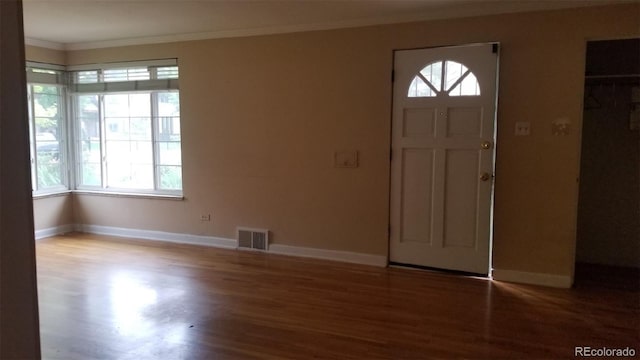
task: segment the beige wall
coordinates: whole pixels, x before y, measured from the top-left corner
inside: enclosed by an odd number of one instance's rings
[[[52,64],[63,65],[67,63],[65,58],[66,54],[64,51],[50,49],[27,45],[25,48],[25,56],[28,61],[40,62]]]
[[[36,230],[40,230],[58,227],[60,226],[74,224],[76,220],[74,219],[73,212],[73,203],[71,194],[63,194],[65,195],[33,199],[34,215],[34,225]]]
[[[365,28],[67,52],[66,61],[70,64],[177,57],[180,65],[181,104],[185,201],[168,201],[74,195],[75,221],[88,224],[189,233],[233,238],[236,225],[271,229],[275,243],[387,255],[391,89],[392,50],[493,41],[502,42],[498,123],[494,255],[494,268],[572,276],[575,250],[578,168],[586,39],[627,37],[640,34],[640,5],[634,5],[509,15],[369,27]],[[359,150],[361,165],[358,169],[333,169],[332,157],[335,150]],[[568,117],[573,124],[569,136],[553,136],[550,122],[559,117]],[[533,133],[528,137],[513,136],[515,121],[531,121]],[[198,215],[212,213],[212,222],[201,223]]]

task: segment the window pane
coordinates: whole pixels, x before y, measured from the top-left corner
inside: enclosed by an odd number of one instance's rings
[[[441,91],[442,69],[442,62],[440,61],[431,64],[422,69],[420,72],[434,87],[437,91]]]
[[[81,161],[89,163],[98,163],[101,161],[100,154],[100,143],[99,138],[95,140],[86,140],[80,141],[81,147]]]
[[[115,94],[113,95],[104,95],[105,117],[129,117],[129,95],[125,94]]]
[[[40,69],[34,68],[29,70],[33,71],[31,72],[37,73],[52,74],[56,74],[59,73],[53,70],[45,69]]]
[[[59,159],[59,155],[56,150],[56,153],[44,153],[38,152],[36,157],[37,169],[37,175],[38,189],[44,189],[52,187],[56,187],[62,185],[62,167]]]
[[[469,73],[465,79],[450,92],[450,96],[475,96],[480,95],[480,91],[479,84],[476,77],[473,73]]]
[[[78,95],[74,98],[76,122],[79,124],[77,144],[76,148],[79,168],[79,184],[89,186],[102,186],[101,165],[101,156],[99,110],[100,109],[99,96],[95,94],[88,94],[86,95]]]
[[[101,186],[101,168],[100,163],[82,163],[81,168],[81,184],[91,186]]]
[[[75,82],[80,84],[87,83],[97,83],[98,81],[98,72],[97,70],[94,70],[90,71],[80,71],[75,73]]]
[[[107,162],[107,187],[118,188],[147,189],[154,189],[153,172],[153,166],[149,164],[119,163]]]
[[[147,93],[140,93],[136,94],[129,94],[129,112],[130,116],[135,117],[151,117],[151,94]]]
[[[134,163],[153,164],[151,141],[131,141],[111,140],[107,140],[106,145],[107,161],[113,163]]]
[[[116,140],[151,140],[151,117],[150,94],[119,94],[117,95],[105,95],[105,110],[106,138]]]
[[[107,161],[107,187],[153,189],[153,160],[152,145],[151,141],[107,141],[106,145]]]
[[[129,124],[129,135],[131,140],[151,140],[151,135],[152,131],[151,126],[151,117],[136,117],[130,119]]]
[[[179,116],[180,111],[179,98],[179,92],[158,92],[158,115],[162,117],[169,116]]]
[[[433,97],[437,95],[432,90],[420,77],[416,76],[413,80],[409,87],[408,97]]]
[[[79,95],[75,97],[76,101],[76,117],[83,119],[98,119],[99,113],[99,104],[97,95]]]
[[[182,190],[182,174],[180,166],[159,166],[158,171],[160,179],[160,188],[166,190]]]
[[[60,146],[58,141],[53,133],[46,132],[44,133],[36,133],[35,140],[36,138],[36,158],[37,162],[43,161],[47,161],[54,160],[59,162],[60,158]]]
[[[157,79],[177,79],[179,76],[179,70],[177,66],[173,66],[169,67],[158,67],[157,70]]]
[[[182,190],[182,184],[181,154],[180,131],[180,116],[179,93],[175,91],[169,92],[157,92],[158,106],[158,117],[154,120],[158,135],[157,137],[158,165],[157,169],[158,183],[159,188],[165,190]]]
[[[57,86],[37,85],[33,85],[33,114],[35,118],[36,133],[43,133],[48,132],[55,135],[59,130],[58,117],[59,119],[59,107],[61,103],[61,95]]]
[[[55,85],[46,85],[34,84],[31,87],[32,103],[33,110],[29,113],[31,125],[30,126],[35,133],[35,150],[36,190],[40,190],[53,187],[58,187],[64,185],[64,178],[63,174],[64,166],[64,154],[61,150],[61,143],[64,138],[63,124],[61,107],[63,104],[62,97],[62,93],[59,87]]]
[[[476,77],[465,65],[454,61],[437,61],[425,67],[421,70],[419,75],[415,76],[409,87],[407,97],[425,97],[440,96],[443,89],[445,95],[452,96],[475,96],[480,95],[480,87]],[[432,90],[429,84],[433,86],[437,91]]]
[[[56,117],[58,113],[58,105],[59,95],[40,94],[36,93],[34,95],[34,113],[36,117]]]
[[[159,165],[181,165],[181,146],[180,142],[158,142],[159,158]]]
[[[105,129],[106,139],[111,140],[129,140],[130,138],[129,134],[130,122],[128,117],[105,117]]]
[[[179,92],[160,92],[157,94],[158,102],[158,116],[156,126],[158,130],[158,141],[180,141],[180,117]]]
[[[447,61],[445,64],[446,71],[445,76],[445,89],[450,91],[451,86],[468,70],[465,66],[459,63],[452,61]]]
[[[140,80],[146,80],[150,79],[150,75],[148,69],[145,67],[138,68],[109,69],[103,71],[104,81],[107,82],[120,82]]]

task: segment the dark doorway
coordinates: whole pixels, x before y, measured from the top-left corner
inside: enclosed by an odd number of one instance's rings
[[[587,42],[587,48],[580,176],[575,280],[576,286],[592,285],[638,289],[640,285],[640,85],[640,39]]]

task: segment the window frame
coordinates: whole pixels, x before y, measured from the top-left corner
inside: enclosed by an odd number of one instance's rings
[[[159,93],[178,93],[178,104],[180,104],[179,77],[179,69],[176,59],[170,59],[159,61],[149,61],[122,63],[103,65],[84,65],[71,67],[70,77],[71,81],[70,100],[71,118],[74,135],[73,137],[75,158],[73,165],[73,171],[76,182],[75,189],[82,192],[121,194],[137,194],[145,196],[183,197],[182,139],[180,130],[180,189],[161,189],[160,161],[159,102]],[[141,94],[149,94],[150,108],[149,118],[151,129],[151,161],[153,181],[153,189],[127,188],[109,186],[107,164],[108,155],[106,133],[105,95],[122,94]],[[80,158],[82,151],[82,122],[77,115],[78,107],[77,101],[80,95],[87,95],[98,96],[98,112],[100,155],[100,185],[86,185],[82,183],[82,162]],[[120,70],[140,68],[142,66],[147,66],[150,78],[139,80],[117,81],[105,80],[104,72],[111,70]],[[78,81],[80,72],[96,71],[95,82]],[[164,77],[158,80],[158,69],[175,67],[175,77]]]
[[[69,192],[71,188],[71,179],[69,166],[71,162],[69,154],[68,147],[70,136],[68,122],[68,110],[67,95],[65,83],[66,77],[62,66],[41,63],[27,62],[26,66],[28,114],[27,118],[29,130],[30,165],[32,186],[32,193],[34,197],[44,197],[56,194]],[[40,187],[39,183],[37,131],[35,107],[35,99],[34,86],[39,86],[56,87],[58,91],[57,97],[58,97],[57,127],[58,157],[60,165],[60,184],[49,187]]]
[[[479,82],[473,71],[464,64],[455,60],[449,59],[441,59],[430,63],[420,69],[412,79],[407,88],[408,89],[406,97],[411,99],[422,98],[455,97],[472,97],[481,96],[481,91]],[[460,74],[456,76],[451,84],[448,83],[449,66],[460,66]],[[475,81],[475,88],[472,94],[464,94],[463,83],[468,80]],[[438,77],[440,78],[439,84],[434,83],[431,77],[433,77],[433,66],[439,65]],[[422,95],[418,93],[418,82],[422,82],[426,87],[428,94]],[[429,69],[430,79],[422,73]]]
[[[183,199],[182,122],[180,114],[179,67],[176,59],[157,60],[72,66],[68,67],[34,62],[26,62],[27,80],[28,124],[29,128],[31,172],[34,198],[52,196],[71,192],[98,195],[150,198]],[[135,94],[148,93],[150,105],[149,111],[151,152],[151,164],[153,180],[153,189],[109,187],[106,169],[107,152],[106,131],[106,118],[104,108],[104,94]],[[56,86],[59,92],[58,127],[60,134],[56,133],[56,139],[59,145],[62,185],[38,189],[37,146],[35,115],[33,85]],[[85,140],[82,135],[82,120],[78,115],[78,103],[79,95],[96,95],[98,99],[98,120],[100,159],[100,186],[82,185],[82,145]],[[162,189],[161,167],[179,167],[180,189]],[[160,116],[159,106],[161,93],[177,93],[177,115]],[[175,142],[179,144],[179,163],[161,164],[161,146],[163,142]],[[177,136],[177,140],[162,141],[162,120],[165,116],[178,120]],[[104,81],[104,70],[125,70],[127,81]],[[78,82],[76,76],[82,71],[96,71],[95,82]],[[146,67],[149,74],[148,78],[129,77],[129,69]],[[162,69],[162,75],[158,76],[158,69]]]
[[[76,189],[80,191],[95,192],[103,192],[127,194],[183,196],[182,179],[182,164],[180,165],[181,177],[181,189],[160,189],[160,183],[161,181],[159,171],[160,162],[159,135],[159,127],[157,123],[158,116],[158,93],[180,93],[179,90],[171,89],[173,90],[163,90],[128,92],[105,92],[93,93],[87,92],[80,95],[90,95],[98,97],[98,111],[100,154],[100,185],[88,185],[82,184],[82,163],[78,155],[74,161],[74,175],[77,180]],[[154,189],[126,188],[110,186],[108,184],[107,160],[108,154],[106,146],[106,121],[104,96],[116,94],[149,94],[150,102],[150,115],[149,119],[151,127],[152,161],[153,183]],[[76,115],[77,109],[77,96],[81,94],[71,94],[71,103],[72,119],[75,136],[74,137],[75,142],[74,151],[76,155],[82,153],[81,122]],[[182,137],[180,139],[181,156],[182,158]]]

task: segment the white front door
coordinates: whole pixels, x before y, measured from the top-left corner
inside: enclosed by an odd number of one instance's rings
[[[392,133],[390,262],[485,274],[489,273],[492,196],[494,161],[494,129],[496,114],[498,44],[481,44],[464,46],[395,51],[394,65]]]

